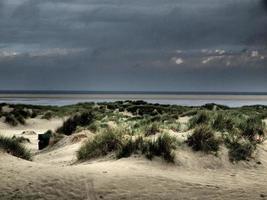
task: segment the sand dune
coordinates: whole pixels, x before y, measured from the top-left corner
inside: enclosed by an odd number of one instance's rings
[[[81,132],[72,136],[66,137],[56,146],[49,150],[45,150],[37,153],[33,162],[26,161],[9,155],[4,153],[0,153],[0,199],[53,199],[85,199],[89,200],[102,199],[111,199],[115,200],[122,199],[187,199],[267,199],[267,187],[266,183],[267,177],[267,143],[262,144],[258,149],[255,161],[233,164],[228,161],[226,150],[222,149],[219,156],[207,155],[192,152],[188,147],[182,147],[176,154],[176,164],[167,164],[159,159],[154,159],[152,162],[141,157],[133,157],[117,160],[107,157],[83,163],[76,163],[75,154],[85,137],[92,137],[91,132]],[[38,119],[29,122],[27,126],[22,126],[14,128],[8,127],[2,124],[0,132],[6,134],[20,134],[25,130],[32,130],[37,133],[41,133],[49,129],[55,129],[63,121],[56,119],[50,121]],[[25,135],[33,142],[28,146],[34,151],[36,151],[37,143],[37,135]]]

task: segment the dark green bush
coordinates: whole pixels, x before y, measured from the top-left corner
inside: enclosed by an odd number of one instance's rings
[[[219,139],[215,137],[215,134],[213,130],[209,127],[205,125],[202,125],[196,128],[191,136],[189,136],[186,142],[193,150],[198,151],[202,151],[207,153],[212,152],[217,152],[219,149],[220,141]]]
[[[21,108],[15,108],[14,110],[8,113],[4,113],[3,116],[5,116],[5,122],[11,125],[12,126],[17,126],[19,124],[23,124],[23,125],[27,122],[24,120],[30,117],[31,117],[31,113],[27,110],[25,110]]]
[[[21,124],[23,124],[23,126],[26,122],[24,116],[23,116],[19,114],[15,115],[16,120]]]
[[[46,112],[45,113],[41,118],[44,119],[49,120],[53,117],[53,113],[50,111]]]
[[[38,112],[34,110],[33,110],[30,117],[32,118],[36,118],[38,114]]]
[[[26,118],[25,119],[30,117],[31,115],[31,113],[26,109],[19,108],[15,108],[11,113],[15,115],[16,116],[22,116],[22,118]]]
[[[57,132],[62,133],[66,135],[70,135],[76,131],[77,126],[88,126],[92,123],[94,118],[92,113],[90,112],[84,112],[84,113],[76,115],[73,116],[68,119],[63,123],[62,127],[60,127],[57,131]]]
[[[159,136],[157,139],[153,140],[147,140],[143,145],[142,153],[149,159],[151,159],[155,156],[158,156],[163,157],[164,160],[168,162],[174,162],[175,156],[174,152],[173,151],[176,147],[175,142],[176,142],[175,138],[170,137],[168,134],[166,134]]]
[[[4,150],[3,151],[8,153],[12,155],[23,159],[30,160],[31,160],[32,156],[29,150],[26,149],[18,140],[14,139],[8,137],[0,136],[0,149]]]
[[[253,145],[250,141],[246,141],[240,142],[236,141],[228,145],[229,149],[229,157],[230,161],[234,161],[247,160],[250,158],[256,147],[257,146]]]
[[[156,156],[161,157],[166,161],[169,162],[174,162],[175,156],[174,151],[176,148],[176,139],[172,137],[171,138],[168,134],[164,134],[155,139],[144,139],[140,135],[136,140],[130,139],[125,142],[122,142],[120,147],[117,152],[117,156],[118,158],[127,157],[131,156],[133,153],[138,154],[142,154],[146,156],[146,158],[151,159]]]
[[[17,126],[18,125],[18,121],[17,120],[13,114],[9,114],[5,116],[5,122],[12,126]]]
[[[144,141],[143,137],[139,136],[138,138],[134,140],[131,138],[121,143],[121,144],[116,154],[117,158],[129,157],[130,156],[134,153],[136,154],[138,153],[142,153],[143,145],[144,145]]]

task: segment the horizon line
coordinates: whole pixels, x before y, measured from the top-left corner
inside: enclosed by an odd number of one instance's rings
[[[165,95],[163,94],[176,95],[267,95],[267,92],[253,92],[247,91],[247,92],[227,91],[130,91],[118,91],[114,90],[114,91],[110,90],[106,91],[102,90],[96,91],[98,90],[0,90],[0,94],[149,94],[147,95],[152,94],[150,95],[156,94],[160,94]]]

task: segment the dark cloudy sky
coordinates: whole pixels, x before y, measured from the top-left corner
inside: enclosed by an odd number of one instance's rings
[[[0,89],[59,90],[114,90],[199,91],[267,91],[267,5],[266,0],[99,0],[0,0]]]

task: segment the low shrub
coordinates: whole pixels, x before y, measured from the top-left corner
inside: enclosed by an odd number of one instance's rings
[[[89,140],[78,150],[77,155],[78,160],[82,160],[94,158],[107,155],[109,153],[114,152],[117,158],[129,157],[133,154],[141,154],[145,155],[148,159],[152,159],[154,156],[158,156],[169,162],[174,162],[174,153],[173,151],[176,147],[176,140],[167,134],[162,135],[155,139],[144,139],[142,135],[134,139],[131,137],[126,137],[126,133],[123,129],[117,128],[115,129],[105,129],[100,133],[95,136],[93,140]]]
[[[239,125],[239,127],[243,136],[251,141],[255,141],[257,140],[257,136],[262,137],[264,137],[265,131],[265,125],[260,118],[253,117],[249,117],[249,118]]]
[[[32,156],[29,150],[26,149],[18,140],[14,139],[8,137],[0,136],[0,149],[4,150],[3,151],[8,153],[12,155],[23,159],[30,160],[32,159]]]
[[[96,135],[93,140],[88,140],[85,144],[81,146],[77,153],[77,158],[80,160],[95,158],[95,157],[102,156],[106,155],[111,152],[116,151],[120,148],[122,141],[122,136],[121,132],[116,129],[104,129],[103,132]]]
[[[134,140],[131,138],[128,139],[121,143],[121,144],[116,154],[117,158],[129,157],[130,156],[133,154],[142,153],[143,146],[144,144],[144,140],[142,136],[140,136]]]
[[[247,160],[249,159],[256,148],[257,147],[250,142],[251,141],[245,140],[243,141],[236,141],[228,145],[229,151],[229,157],[230,161],[236,161]]]
[[[142,152],[148,159],[152,159],[154,156],[158,156],[163,158],[165,161],[170,162],[174,162],[175,156],[174,152],[172,151],[176,149],[176,147],[175,138],[172,137],[167,134],[163,134],[156,139],[154,140],[147,140],[144,144],[143,142]]]
[[[201,111],[199,112],[189,120],[189,128],[193,128],[199,125],[204,124],[208,125],[210,123],[211,117],[211,113],[207,111]]]
[[[85,126],[90,125],[93,121],[93,114],[90,112],[83,112],[85,113],[75,115],[66,120],[63,124],[58,130],[57,128],[57,132],[62,133],[66,135],[70,135],[75,132],[77,127],[80,126]]]
[[[225,131],[231,131],[235,126],[235,124],[233,120],[229,117],[228,116],[228,115],[222,113],[218,113],[217,115],[216,113],[214,120],[213,120],[211,125],[213,129],[217,130],[218,131],[224,132]]]
[[[21,124],[24,125],[26,122],[24,116],[23,116],[19,114],[18,114],[16,115],[15,116],[16,120]]]
[[[13,114],[8,114],[10,115],[6,115],[5,118],[5,122],[10,125],[13,126],[17,126],[18,125],[18,121],[17,120]]]
[[[176,148],[176,139],[172,137],[167,134],[163,134],[155,139],[145,139],[141,136],[138,137],[134,140],[131,138],[126,141],[127,142],[122,142],[120,147],[117,152],[117,158],[128,157],[132,155],[133,153],[138,154],[142,154],[146,156],[146,158],[151,159],[156,156],[161,157],[166,161],[169,162],[174,162],[175,156],[174,151]]]
[[[31,113],[27,111],[25,111],[21,109],[14,109],[14,110],[8,113],[3,114],[4,117],[5,115],[5,122],[11,125],[12,126],[17,126],[19,124],[23,124],[23,125],[27,122],[24,120],[31,116]]]
[[[45,112],[43,116],[40,118],[44,119],[49,120],[53,117],[53,113],[50,111],[46,112]]]
[[[150,124],[146,126],[145,125],[144,135],[147,136],[154,135],[159,132],[160,132],[160,124],[155,122]]]
[[[92,131],[94,133],[98,131],[101,125],[98,123],[94,122],[92,123],[88,126],[88,130]]]
[[[207,153],[212,152],[217,152],[219,149],[220,141],[219,139],[215,137],[215,133],[214,132],[210,127],[205,125],[202,125],[196,128],[191,136],[189,136],[186,142],[194,151],[202,151]]]
[[[19,116],[19,115],[23,117],[24,118],[32,117],[31,116],[31,112],[29,110],[20,108],[15,108],[11,113],[15,115],[15,116]]]

